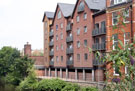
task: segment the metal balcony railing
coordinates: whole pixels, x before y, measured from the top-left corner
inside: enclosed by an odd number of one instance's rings
[[[66,39],[66,42],[73,42],[73,37],[72,36],[68,36]]]
[[[50,61],[50,64],[51,66],[54,65],[54,61]]]
[[[73,48],[67,48],[66,53],[69,54],[73,54]]]
[[[67,66],[69,66],[73,65],[73,60],[67,60]]]
[[[51,31],[49,34],[49,35],[51,38],[54,34],[55,33]]]
[[[93,61],[93,65],[96,66],[102,65],[104,62],[99,60],[94,59]]]
[[[94,29],[92,32],[92,36],[97,36],[101,35],[106,34],[106,28],[102,28],[98,29]]]
[[[54,46],[54,42],[52,41],[50,41],[49,46]]]
[[[54,56],[54,51],[50,51],[50,56]]]
[[[68,31],[72,30],[72,26],[70,22],[66,27],[66,31]]]
[[[93,51],[102,50],[106,50],[106,43],[105,42],[103,43],[96,43],[92,45],[92,47]]]

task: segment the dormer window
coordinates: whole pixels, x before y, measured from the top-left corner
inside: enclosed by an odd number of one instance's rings
[[[61,17],[61,11],[59,11],[57,16],[59,20]]]
[[[78,13],[83,12],[85,7],[85,6],[84,2],[80,2],[79,6],[78,7]]]
[[[118,4],[126,1],[127,0],[114,0],[114,4]]]

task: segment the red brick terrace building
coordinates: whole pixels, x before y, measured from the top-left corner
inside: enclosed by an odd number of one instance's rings
[[[105,79],[104,73],[106,69],[110,68],[109,64],[103,67],[103,62],[100,62],[94,58],[96,50],[97,51],[101,52],[102,56],[103,56],[108,52],[115,49],[115,46],[118,45],[118,39],[122,40],[124,44],[131,42],[135,32],[135,0],[77,0],[76,5],[70,4],[58,3],[54,15],[54,17],[51,17],[52,22],[50,24],[49,21],[45,20],[46,13],[45,14],[43,19],[44,25],[47,21],[48,23],[49,25],[46,27],[49,29],[48,32],[45,32],[46,26],[44,26],[44,42],[45,40],[44,45],[47,46],[44,50],[44,60],[45,64],[43,68],[44,74],[43,76],[52,77],[57,77],[62,78],[79,80],[88,81],[104,81]],[[122,27],[125,31],[125,33],[119,32],[119,30],[117,29],[113,30],[113,25],[118,25],[118,15],[121,13],[119,12],[123,12],[123,16],[127,17],[124,19],[120,18],[120,20],[124,21],[127,25]],[[117,69],[112,69],[108,71],[114,76],[118,76]],[[92,53],[88,52],[90,47],[92,49]],[[125,10],[129,11],[126,14],[122,11],[125,11]],[[126,74],[126,68],[123,68],[123,70]],[[47,16],[46,18],[49,19]],[[121,33],[121,35],[118,34]],[[29,49],[28,52],[29,54]]]

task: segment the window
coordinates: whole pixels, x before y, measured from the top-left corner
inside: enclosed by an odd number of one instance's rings
[[[103,21],[101,23],[101,29],[102,33],[105,33],[106,31],[106,23],[107,22]]]
[[[77,54],[77,60],[80,61],[80,54]]]
[[[61,56],[61,61],[63,61],[63,56]]]
[[[80,35],[80,30],[81,29],[77,28],[77,35]]]
[[[58,40],[58,35],[56,35],[56,40]]]
[[[127,0],[114,0],[114,4],[118,4],[126,1]]]
[[[53,57],[52,59],[51,57],[51,61],[54,61]]]
[[[115,50],[118,45],[118,34],[114,34],[113,37],[113,50]]]
[[[61,23],[61,30],[63,27],[63,23]]]
[[[56,46],[56,50],[58,51],[58,46]]]
[[[72,55],[71,57],[70,55],[69,60],[72,61],[73,59]]]
[[[79,16],[78,17],[77,15],[76,20],[78,23],[80,19],[79,20]]]
[[[51,51],[53,52],[54,50],[52,47]]]
[[[87,18],[87,13],[84,13],[84,20],[88,19]]]
[[[68,47],[71,49],[73,48],[72,44]]]
[[[128,75],[128,66],[125,66],[125,75]]]
[[[56,25],[56,30],[58,30],[58,25]]]
[[[87,26],[84,26],[84,33],[88,32],[87,31]]]
[[[114,60],[113,63],[115,64],[114,67],[114,75],[119,76],[119,66],[118,68],[117,63],[116,65]]]
[[[112,15],[112,25],[117,25],[118,21],[118,16],[116,12],[113,12]]]
[[[128,23],[129,21],[129,9],[123,11],[123,17],[124,15],[123,19],[124,17],[123,21],[124,23]]]
[[[77,41],[77,48],[80,48],[80,41]]]
[[[62,18],[61,17],[61,11],[59,11],[58,14],[58,19]]]
[[[61,44],[61,50],[63,50],[63,44]]]
[[[88,54],[86,52],[84,55],[84,59],[87,60],[88,58]]]
[[[72,37],[72,33],[70,33],[69,36]]]
[[[79,6],[78,7],[78,13],[83,12],[85,7],[84,2],[80,2]]]
[[[98,29],[99,31],[99,23],[96,23],[95,25],[95,29]]]
[[[57,63],[59,60],[57,55],[56,58]]]
[[[105,43],[106,37],[104,36],[102,37],[101,38],[101,42],[104,43]]]
[[[84,40],[84,46],[87,47],[87,40]]]
[[[129,43],[130,39],[130,34],[131,33],[128,32],[124,33],[124,46],[125,46]]]
[[[61,32],[61,39],[63,39],[63,34]]]

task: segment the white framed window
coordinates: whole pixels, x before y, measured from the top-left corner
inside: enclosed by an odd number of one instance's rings
[[[118,16],[116,12],[113,12],[112,15],[112,25],[117,25],[118,23]]]
[[[124,34],[124,45],[125,47],[128,43],[129,45],[130,39],[130,34],[131,33],[127,32],[125,33]]]
[[[84,40],[84,46],[87,47],[87,40]]]
[[[58,35],[56,35],[56,39],[58,42]]]
[[[63,44],[61,44],[61,50],[63,50]]]
[[[59,24],[61,25],[61,29],[63,29],[63,23]]]
[[[80,35],[80,28],[77,28],[77,35]]]
[[[118,4],[126,1],[127,0],[114,0],[114,4]]]
[[[114,34],[113,37],[113,50],[115,50],[118,45],[118,34]]]
[[[80,48],[80,41],[77,41],[77,48]]]
[[[128,21],[129,17],[129,9],[125,10],[123,12],[123,22],[125,23],[129,23],[129,19]]]
[[[84,26],[84,33],[88,32],[87,31],[87,26]]]
[[[56,30],[58,30],[58,25],[56,25]]]
[[[128,75],[128,66],[125,66],[125,75]]]
[[[57,17],[58,15],[58,19],[62,18],[61,17],[61,11],[59,11]]]
[[[57,52],[59,48],[57,47],[59,46],[56,46],[56,50]]]
[[[61,32],[61,39],[63,39],[63,34]]]
[[[77,16],[76,19],[77,22],[81,21],[80,20],[79,16]]]
[[[84,13],[84,20],[88,19],[87,18],[87,13]]]
[[[115,70],[113,72],[114,74],[112,75],[117,76],[119,76],[119,70],[118,66],[114,65],[116,66],[112,69]],[[115,61],[113,61],[113,64],[115,64]]]

